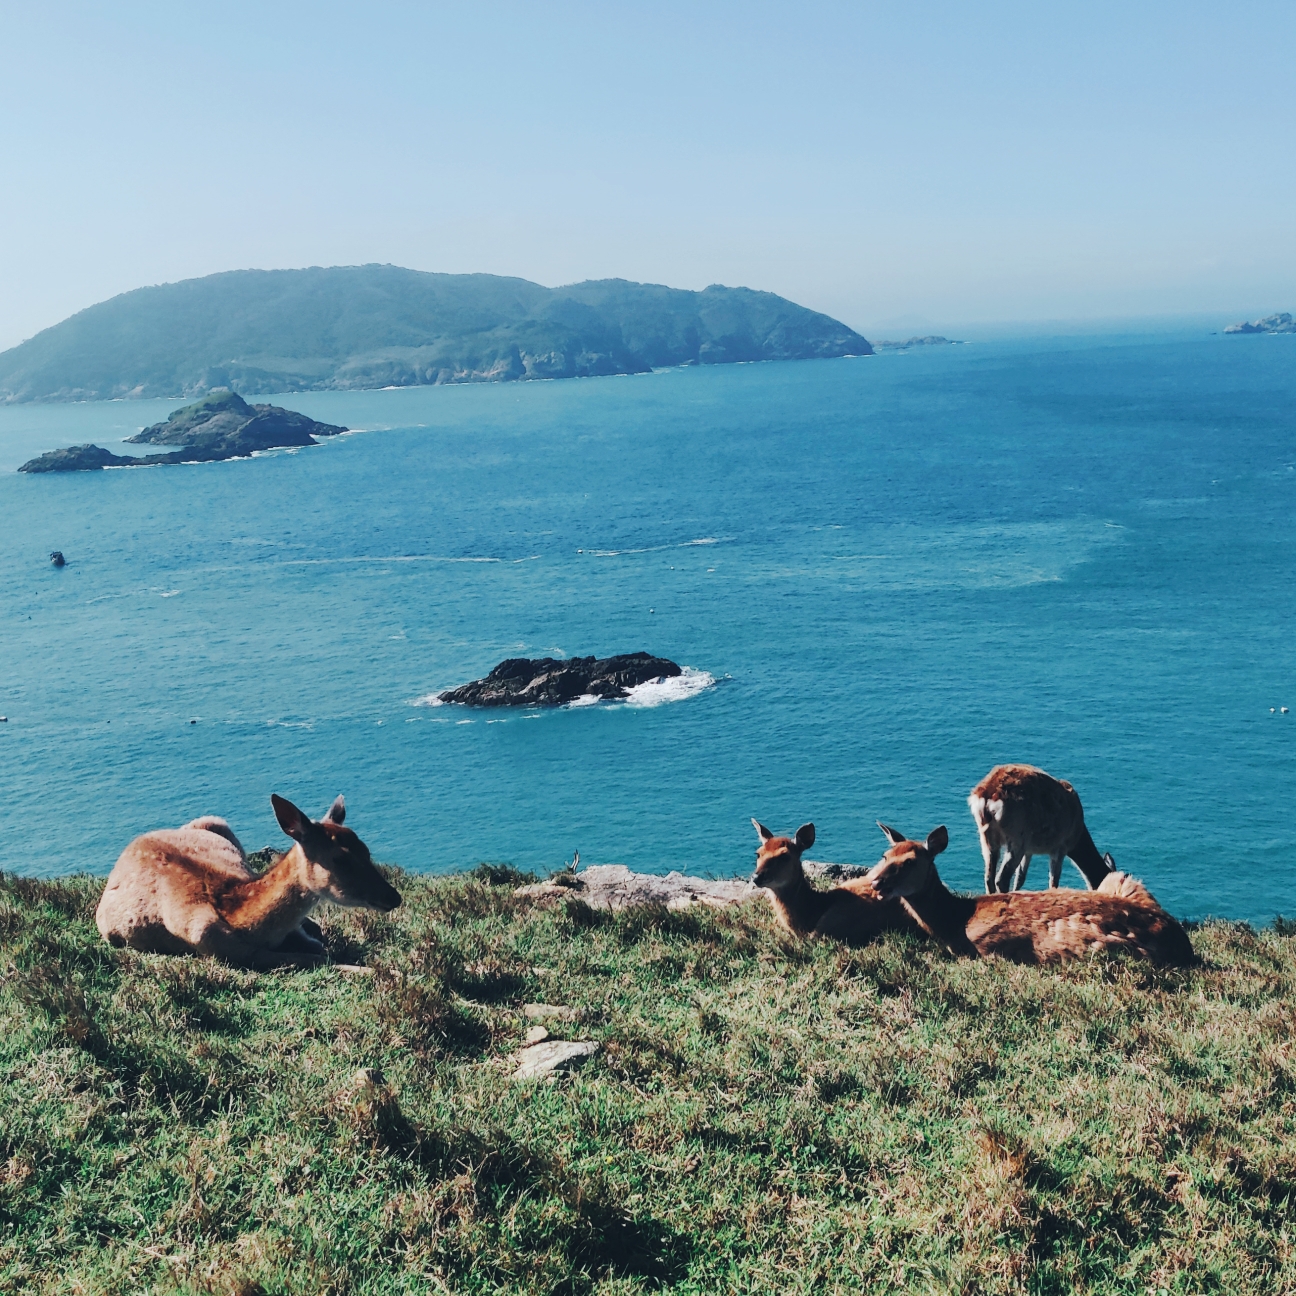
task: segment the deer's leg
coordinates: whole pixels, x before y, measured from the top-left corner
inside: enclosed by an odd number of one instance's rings
[[[1010,890],[1012,877],[1017,866],[1018,858],[1011,846],[1005,845],[995,875],[993,891],[1002,893]]]
[[[993,843],[983,826],[979,835],[985,870],[985,893],[993,893],[996,889],[996,872],[1000,850],[1000,844],[996,839]]]
[[[1023,852],[1015,855],[1009,854],[1001,867],[999,877],[999,891],[1016,891],[1021,889],[1025,881],[1027,870],[1032,858],[1030,854]]]
[[[1064,856],[1060,854],[1055,854],[1050,857],[1049,872],[1049,887],[1054,890],[1060,886],[1060,879]]]

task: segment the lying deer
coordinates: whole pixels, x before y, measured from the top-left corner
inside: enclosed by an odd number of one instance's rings
[[[1183,927],[1160,908],[1141,884],[1123,873],[1109,872],[1095,891],[1065,889],[972,896],[954,895],[941,882],[934,859],[949,844],[946,827],[937,827],[924,842],[909,840],[893,828],[878,823],[892,845],[865,878],[881,901],[900,901],[919,927],[955,954],[978,957],[994,954],[1020,963],[1046,963],[1070,959],[1099,949],[1120,950],[1164,964],[1188,964],[1196,960]]]
[[[95,915],[100,934],[112,944],[148,952],[209,955],[240,966],[263,968],[287,962],[319,960],[325,953],[321,930],[307,917],[321,901],[388,912],[401,905],[401,897],[373,865],[368,848],[351,829],[344,827],[345,803],[340,795],[321,821],[313,821],[290,802],[274,794],[271,799],[279,825],[296,843],[260,876],[253,873],[237,838],[225,821],[209,815],[178,828],[153,831],[131,841],[114,866]]]
[[[1116,868],[1110,854],[1100,855],[1085,824],[1081,802],[1072,785],[1030,765],[1013,764],[994,767],[973,789],[967,800],[978,830],[985,867],[985,889],[987,893],[1021,890],[1034,854],[1049,855],[1049,887],[1059,887],[1063,859],[1069,856],[1082,873],[1089,889],[1095,889]]]
[[[787,929],[799,935],[822,935],[857,944],[887,930],[914,930],[915,924],[901,905],[893,900],[881,900],[864,878],[852,879],[826,891],[813,888],[805,876],[801,861],[802,853],[813,845],[815,838],[814,824],[805,824],[791,837],[776,836],[753,817],[752,822],[761,840],[752,885],[767,889],[777,915]]]

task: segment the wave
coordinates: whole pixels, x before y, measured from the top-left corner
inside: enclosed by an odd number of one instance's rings
[[[679,677],[660,677],[628,690],[629,695],[623,704],[630,707],[653,707],[690,698],[714,686],[716,682],[715,677],[708,672],[685,666]]]
[[[567,710],[599,705],[649,708],[684,700],[695,696],[716,684],[715,677],[708,672],[685,666],[678,677],[658,677],[628,690],[628,697],[621,699],[607,699],[591,694],[580,695],[559,709]],[[408,705],[418,707],[441,707],[445,705],[435,691],[409,700]],[[533,718],[537,710],[518,708],[528,712],[527,718]]]

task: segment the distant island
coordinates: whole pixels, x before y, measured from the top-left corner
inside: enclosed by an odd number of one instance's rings
[[[1291,314],[1283,312],[1271,315],[1252,322],[1243,322],[1227,326],[1223,331],[1227,334],[1288,333],[1296,333],[1296,323]]]
[[[960,341],[954,340],[941,336],[932,335],[920,337],[912,337],[904,341],[878,341],[871,344],[876,350],[887,349],[899,350],[922,346],[945,345],[963,345]]]
[[[316,422],[303,414],[267,404],[249,405],[241,396],[226,390],[217,392],[173,412],[165,422],[151,426],[127,439],[128,443],[184,446],[182,450],[139,457],[119,456],[92,443],[51,451],[24,463],[17,471],[27,473],[65,472],[107,468],[219,461],[248,456],[257,451],[317,445],[317,437],[332,437],[348,430],[343,427]]]
[[[613,279],[553,289],[513,277],[426,273],[388,265],[272,271],[244,270],[135,290],[88,308],[0,355],[0,403],[158,397],[192,398],[220,388],[241,392],[372,389],[384,387],[642,373],[669,366],[870,355],[870,342],[843,324],[771,293],[718,286],[689,291]]]

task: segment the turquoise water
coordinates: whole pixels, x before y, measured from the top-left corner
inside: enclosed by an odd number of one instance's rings
[[[376,856],[418,870],[454,870],[488,859],[546,871],[570,859],[729,874],[751,867],[751,814],[784,831],[812,818],[819,857],[871,863],[882,851],[879,817],[916,836],[948,823],[947,881],[976,888],[982,869],[965,795],[995,762],[1032,761],[1077,784],[1096,840],[1178,913],[1263,920],[1294,911],[1296,716],[1296,665],[1296,338],[1168,336],[986,343],[868,359],[679,370],[632,378],[293,396],[286,404],[364,431],[314,449],[225,464],[36,477],[11,472],[30,454],[89,439],[111,447],[176,402],[6,408],[0,420],[0,867],[43,875],[108,868],[134,833],[208,812],[226,815],[249,847],[280,841],[267,798],[275,790],[320,813],[338,791]],[[715,683],[660,705],[587,707],[534,715],[465,713],[416,703],[511,656],[640,651],[672,656]],[[70,559],[60,572],[45,557],[57,547]]]

